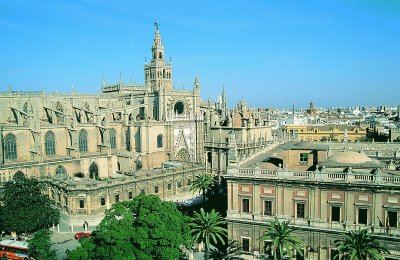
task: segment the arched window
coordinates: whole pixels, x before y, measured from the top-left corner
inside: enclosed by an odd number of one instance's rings
[[[8,160],[13,160],[17,158],[17,152],[16,141],[16,137],[12,134],[8,134],[4,139],[4,145],[5,159]]]
[[[59,165],[56,169],[55,171],[56,177],[60,177],[60,178],[64,179],[68,177],[67,171],[66,170],[63,166]]]
[[[97,164],[93,162],[90,167],[89,170],[89,177],[93,179],[98,179],[98,168]]]
[[[79,132],[79,151],[82,152],[87,152],[88,149],[87,144],[87,131],[83,129]]]
[[[48,131],[45,136],[45,149],[46,155],[54,155],[55,153],[55,136],[53,132],[52,131]]]
[[[21,171],[18,171],[13,177],[14,180],[25,178],[24,172],[23,174]]]
[[[162,148],[163,146],[163,139],[162,134],[159,134],[157,137],[157,148]]]
[[[159,52],[159,59],[162,59],[162,52]]]
[[[126,147],[127,151],[130,151],[131,150],[130,135],[130,127],[128,127],[125,134],[126,140]]]
[[[111,128],[109,133],[110,137],[110,145],[111,149],[115,149],[116,147],[116,130],[112,128]]]

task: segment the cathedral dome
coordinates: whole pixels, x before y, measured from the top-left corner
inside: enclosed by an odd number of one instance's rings
[[[369,158],[365,153],[353,151],[341,151],[343,152],[338,152],[328,157],[326,161],[321,162],[320,165],[330,168],[334,168],[351,167],[355,169],[368,168],[372,169],[373,168],[382,168],[383,166],[379,161]]]
[[[355,164],[359,164],[368,162],[372,162],[374,161],[365,154],[360,152],[348,151],[342,151],[344,152],[339,152],[332,155],[328,157],[328,160],[333,162]]]

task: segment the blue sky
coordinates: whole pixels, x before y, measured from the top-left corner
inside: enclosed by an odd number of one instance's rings
[[[400,105],[400,0],[308,0],[294,1],[272,0],[243,0],[197,1],[183,0],[121,1],[74,0],[68,1],[0,1],[0,91],[7,90],[11,83],[13,90],[37,90],[70,92],[73,85],[78,92],[91,93],[97,92],[104,76],[107,83],[118,81],[121,73],[124,82],[144,82],[143,65],[145,56],[149,60],[154,30],[153,21],[157,19],[166,51],[165,55],[172,58],[174,84],[177,89],[191,89],[196,75],[200,78],[201,94],[204,99],[214,100],[224,85],[227,93],[229,106],[234,106],[242,98],[254,107],[267,107],[290,108],[293,104],[297,107],[307,107],[310,100],[319,106]]]

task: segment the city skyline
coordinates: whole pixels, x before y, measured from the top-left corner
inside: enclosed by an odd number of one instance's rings
[[[0,4],[0,32],[5,35],[0,52],[4,60],[0,68],[0,91],[7,91],[9,84],[15,90],[71,92],[72,87],[82,93],[95,93],[100,89],[103,78],[108,83],[118,83],[121,74],[124,82],[134,82],[143,83],[143,63],[145,59],[150,60],[150,49],[154,32],[153,24],[155,20],[160,23],[160,30],[168,61],[171,56],[174,69],[173,81],[176,89],[191,89],[196,75],[200,77],[201,97],[214,101],[224,86],[227,93],[229,107],[234,106],[242,98],[254,107],[268,107],[289,108],[293,105],[304,108],[313,100],[316,106],[397,106],[400,95],[395,91],[400,82],[400,76],[396,74],[400,61],[400,52],[397,47],[400,42],[400,5],[394,1],[328,1],[323,3],[316,1],[308,1],[300,3],[271,1],[267,3],[258,1],[188,2],[184,1],[141,3],[122,2],[117,6],[104,2],[90,1],[25,3],[21,0]]]

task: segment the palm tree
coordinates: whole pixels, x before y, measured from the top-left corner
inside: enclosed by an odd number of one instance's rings
[[[206,195],[206,191],[213,186],[214,182],[213,176],[206,173],[204,173],[202,174],[196,177],[196,178],[192,183],[190,190],[194,192],[198,191],[202,191],[203,193],[203,202],[205,201]]]
[[[214,210],[214,209],[210,212],[205,212],[203,208],[201,208],[200,213],[195,211],[194,216],[189,224],[191,228],[191,232],[195,241],[200,242],[204,242],[205,246],[205,259],[208,260],[209,258],[210,238],[215,243],[219,241],[223,244],[225,244],[224,237],[227,238],[227,230],[224,226],[226,222],[219,213]]]
[[[240,251],[240,248],[237,241],[234,240],[230,242],[221,249],[215,248],[210,250],[210,253],[211,259],[218,260],[239,260],[244,259],[238,256],[238,255]]]
[[[390,253],[386,248],[381,247],[375,242],[372,234],[368,228],[365,228],[358,231],[351,231],[347,234],[344,240],[338,240],[334,242],[339,252],[344,255],[340,259],[347,260],[362,260],[366,259],[377,260],[383,260],[384,258],[381,253]],[[339,255],[336,255],[335,259],[339,259]]]
[[[264,240],[271,241],[266,244],[266,250],[273,250],[274,254],[274,259],[282,259],[287,254],[291,259],[293,256],[293,250],[295,250],[298,254],[303,255],[302,249],[304,245],[303,241],[296,237],[291,234],[295,230],[289,226],[291,220],[288,220],[281,222],[275,217],[274,219],[269,221],[263,235],[259,240]]]

